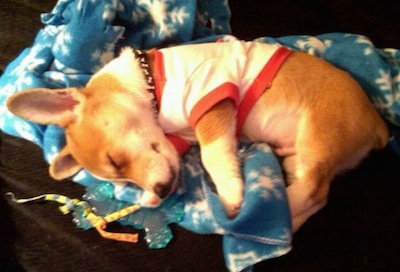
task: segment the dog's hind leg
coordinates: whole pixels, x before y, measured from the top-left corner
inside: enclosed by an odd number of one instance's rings
[[[292,228],[294,232],[298,230],[299,227],[303,225],[308,218],[326,205],[330,182],[333,177],[333,170],[322,159],[314,162],[305,162],[300,158],[304,156],[299,154],[284,158],[283,166],[284,166],[288,182],[291,183],[287,188],[287,192],[292,219]],[[296,168],[293,169],[286,165],[291,164]],[[295,173],[288,173],[292,171]]]
[[[228,216],[232,217],[236,216],[240,209],[243,201],[243,181],[240,170],[240,162],[237,156],[236,121],[235,109],[231,100],[225,99],[214,106],[199,119],[195,129],[197,138],[199,142],[201,150],[201,159],[204,166],[214,183],[218,194],[227,211]]]
[[[288,186],[287,191],[292,218],[292,227],[294,232],[312,215],[325,206],[327,202],[330,184],[336,175],[357,166],[368,154],[373,149],[382,148],[387,140],[387,131],[382,120],[369,108],[361,108],[348,119],[342,120],[336,117],[334,113],[321,116],[320,111],[307,112],[308,116],[300,119],[294,154],[284,158],[283,164],[287,177]]]

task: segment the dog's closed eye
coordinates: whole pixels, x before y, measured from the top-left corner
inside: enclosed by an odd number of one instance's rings
[[[122,159],[118,156],[114,156],[109,153],[107,153],[107,158],[112,167],[116,169],[117,171],[121,171],[125,166],[125,160]]]
[[[151,147],[155,152],[160,153],[160,145],[157,143],[153,143],[152,142]]]

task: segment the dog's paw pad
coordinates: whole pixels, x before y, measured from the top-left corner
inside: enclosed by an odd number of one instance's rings
[[[222,202],[225,208],[225,212],[226,210],[227,217],[231,219],[236,217],[240,211],[243,203],[242,201],[234,203],[228,203],[224,201],[221,199]]]
[[[219,198],[225,208],[228,218],[232,218],[236,217],[238,213],[239,213],[243,203],[243,197],[244,197],[243,193],[244,189],[243,186],[244,182],[240,179],[230,179],[229,185],[228,183],[216,183],[216,187]]]

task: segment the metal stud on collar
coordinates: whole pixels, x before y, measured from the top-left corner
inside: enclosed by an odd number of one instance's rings
[[[136,59],[138,59],[140,66],[141,67],[147,83],[147,91],[153,95],[152,104],[152,106],[156,113],[159,111],[157,110],[159,110],[155,92],[155,86],[154,79],[151,72],[150,66],[148,61],[148,57],[146,52],[142,50],[135,50],[134,52]]]

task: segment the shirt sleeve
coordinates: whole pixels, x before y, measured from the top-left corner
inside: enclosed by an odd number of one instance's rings
[[[225,99],[232,99],[233,103],[237,107],[239,103],[240,96],[239,92],[241,75],[245,61],[243,57],[238,57],[230,58],[227,56],[208,60],[201,64],[194,72],[188,80],[187,87],[192,90],[188,95],[186,102],[187,112],[190,112],[189,117],[190,126],[194,127],[200,118],[217,103]]]

